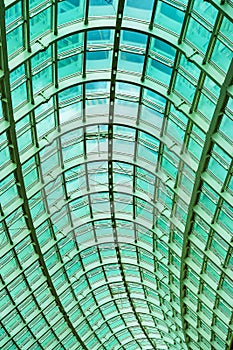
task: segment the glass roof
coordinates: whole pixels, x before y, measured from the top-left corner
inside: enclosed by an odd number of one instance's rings
[[[0,345],[1,350],[119,350],[190,350],[233,350],[232,332],[233,328],[233,102],[233,0],[0,0],[0,177],[1,181],[0,232],[0,310],[1,314]]]

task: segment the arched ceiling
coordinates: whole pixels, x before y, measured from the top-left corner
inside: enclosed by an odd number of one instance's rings
[[[233,181],[233,91],[232,34],[233,2],[225,0],[60,0],[0,0],[0,177],[1,181],[0,232],[0,310],[1,314],[0,349],[61,350],[139,350],[232,349],[233,251],[232,227]]]

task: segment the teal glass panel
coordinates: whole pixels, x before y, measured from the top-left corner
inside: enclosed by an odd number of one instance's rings
[[[166,85],[169,85],[170,80],[172,71],[171,67],[162,63],[158,61],[153,59],[149,59],[148,62],[147,72],[146,74],[155,80],[160,82]]]
[[[205,87],[208,91],[208,93],[214,94],[215,97],[218,98],[220,93],[220,88],[219,86],[215,84],[213,80],[206,76],[205,79],[204,85]]]
[[[37,181],[38,181],[38,172],[36,167],[36,163],[34,157],[31,158],[31,159],[22,165],[22,169],[24,177],[25,186],[28,187],[30,186]]]
[[[13,84],[16,83],[16,85],[19,80],[20,80],[21,83],[22,81],[25,77],[25,67],[24,65],[20,65],[20,66],[11,72],[10,77],[10,81],[11,85],[15,85]]]
[[[193,229],[194,234],[204,243],[206,243],[208,238],[208,234],[210,229],[198,216],[196,218],[196,222],[197,220],[199,221],[195,223]]]
[[[103,16],[104,13],[104,16],[115,16],[116,14],[118,4],[118,0],[94,0],[89,0],[89,15],[90,17]]]
[[[5,17],[6,26],[8,26],[17,20],[21,19],[22,15],[22,5],[21,0],[14,5],[10,7],[6,10]]]
[[[213,114],[215,110],[215,105],[213,101],[204,94],[202,93],[199,100],[198,107],[199,111],[204,115],[206,119],[211,120],[213,116]]]
[[[39,0],[29,0],[29,6],[30,10],[37,7],[42,4],[44,5],[45,1],[42,1],[42,2]]]
[[[40,138],[45,135],[46,135],[55,128],[55,121],[54,114],[49,114],[42,119],[37,121],[36,127],[37,129],[37,134],[38,138]]]
[[[176,34],[180,34],[181,29],[183,20],[184,18],[184,12],[183,12],[177,8],[167,3],[160,1],[159,1],[156,8],[156,12],[155,16],[154,25],[158,25],[171,31],[175,33]]]
[[[228,18],[224,17],[220,28],[220,32],[223,34],[226,39],[230,40],[231,38],[231,34],[233,30],[233,24]]]
[[[6,38],[7,40],[7,45],[8,55],[10,55],[14,53],[20,49],[23,49],[24,45],[23,37],[22,26],[20,25],[8,33]]]
[[[182,69],[183,70],[184,70],[186,75],[188,76],[192,76],[193,77],[197,80],[198,79],[200,74],[200,70],[199,67],[189,60],[183,55],[181,55],[180,61],[180,65]]]
[[[137,54],[136,54],[125,52],[122,51],[120,55],[118,66],[120,70],[131,71],[139,73],[141,73],[143,68],[144,56]]]
[[[18,145],[19,151],[21,151],[31,145],[32,143],[31,130],[29,129],[30,130],[26,130],[25,132],[18,136],[17,142],[18,140]]]
[[[181,74],[177,74],[175,86],[175,90],[189,102],[192,103],[193,98],[196,90],[194,85],[187,79],[182,75]]]
[[[83,33],[77,33],[79,34],[75,34],[67,36],[58,40],[57,45],[58,54],[62,54],[64,52],[71,50],[78,49],[82,50],[83,44]],[[62,58],[62,55],[61,56]]]
[[[149,108],[145,106],[143,106],[141,107],[140,116],[140,120],[141,120],[149,124],[152,124],[155,128],[160,129],[161,129],[162,124],[163,120],[163,115],[162,113],[158,113],[157,110],[152,109],[154,108]]]
[[[80,55],[74,55],[63,59],[58,62],[58,73],[59,79],[61,79],[70,75],[74,74],[81,73],[82,67],[82,56]]]
[[[15,108],[22,103],[27,101],[27,88],[26,83],[20,84],[17,88],[12,91],[12,100],[13,108]]]
[[[84,3],[86,2],[79,0],[69,0],[67,1],[63,1],[58,3],[58,25],[62,25],[73,21],[76,21],[84,17]]]
[[[200,159],[202,153],[202,149],[203,149],[199,142],[193,138],[190,138],[189,144],[188,147],[189,152],[195,157],[195,158]]]
[[[211,61],[217,65],[220,69],[226,72],[228,70],[229,66],[230,63],[233,57],[233,55],[232,50],[225,45],[219,40],[217,40],[211,57]],[[221,56],[221,60],[220,58]]]
[[[49,60],[51,63],[52,59],[52,51],[50,46],[48,49],[42,51],[37,53],[37,54],[32,57],[31,61],[32,65],[32,69],[39,69],[47,64],[48,64]]]
[[[232,227],[232,223],[233,207],[227,203],[225,202],[223,202],[223,207],[219,213],[218,222],[222,225],[232,234],[232,230],[231,232]]]
[[[52,84],[52,78],[53,80],[52,73],[52,68],[53,67],[49,66],[48,67],[38,72],[32,77],[32,81],[33,89],[34,94],[38,93],[39,91]]]
[[[136,98],[138,98],[140,94],[140,89],[137,85],[121,82],[117,82],[116,85],[116,94],[123,95],[128,95],[132,96]]]
[[[151,12],[153,5],[153,0],[149,0],[145,2],[143,2],[139,0],[126,0],[125,8],[124,12],[124,16],[132,18],[138,18],[148,22],[150,22]]]
[[[205,53],[207,49],[211,34],[206,28],[194,19],[192,18],[190,18],[190,19],[186,35],[186,39],[195,47],[203,53]]]
[[[164,110],[166,103],[166,99],[162,96],[155,92],[148,89],[143,89],[144,93],[143,97],[147,100],[157,105],[158,105],[159,110],[162,111]]]
[[[111,65],[112,53],[109,51],[89,51],[86,56],[87,58],[87,63],[86,61],[87,66],[87,70],[92,70],[105,69],[110,69]]]
[[[172,46],[165,42],[156,38],[157,39],[153,38],[151,40],[150,50],[161,58],[162,55],[164,62],[164,63],[169,61],[167,60],[169,60],[173,61],[175,57],[176,51]]]
[[[218,12],[216,8],[210,3],[201,1],[202,0],[195,0],[193,4],[193,9],[196,13],[197,15],[202,17],[203,21],[206,20],[213,25],[214,25],[215,20]]]
[[[51,7],[50,7],[31,18],[30,23],[30,32],[31,40],[33,40],[45,33],[47,32],[45,31],[50,31],[52,22],[51,19]]]
[[[113,31],[108,29],[101,29],[97,30],[91,30],[87,32],[87,44],[95,44],[100,43],[106,45],[107,43],[110,44],[113,39]]]
[[[123,30],[121,36],[121,43],[122,45],[126,45],[137,48],[146,48],[147,38],[148,37],[144,34],[131,31],[127,30]]]
[[[218,181],[223,182],[224,182],[226,174],[227,174],[227,170],[213,157],[211,157],[209,162],[208,169],[208,170],[212,172],[215,177],[216,177]]]

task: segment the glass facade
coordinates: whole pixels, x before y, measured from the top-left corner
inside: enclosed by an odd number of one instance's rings
[[[1,350],[82,350],[150,350],[224,350],[233,349],[232,334],[233,324],[233,133],[233,1],[227,0],[0,0],[0,177],[1,181],[0,230],[0,310],[1,314],[0,345]]]

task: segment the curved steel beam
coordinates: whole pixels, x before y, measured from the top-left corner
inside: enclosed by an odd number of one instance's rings
[[[214,133],[216,133],[219,127],[226,106],[228,101],[229,96],[227,91],[229,86],[233,84],[233,60],[232,60],[225,78],[224,83],[221,88],[220,92],[220,96],[217,104],[212,118],[210,124],[206,137],[199,164],[197,171],[193,189],[189,206],[185,229],[184,234],[184,238],[182,252],[180,280],[181,309],[182,324],[187,345],[188,344],[189,338],[187,332],[187,322],[185,319],[185,311],[186,309],[184,299],[186,292],[185,280],[188,267],[186,260],[188,256],[189,252],[189,246],[190,242],[189,238],[193,227],[195,214],[194,209],[198,202],[203,182],[202,177],[203,172],[207,169],[211,153],[213,146],[213,141],[212,137]]]
[[[130,84],[145,88],[160,95],[166,99],[167,101],[171,102],[178,111],[182,111],[193,123],[197,125],[205,132],[208,128],[208,124],[201,114],[201,113],[197,111],[190,113],[191,104],[188,102],[183,100],[180,96],[175,90],[171,93],[167,93],[167,87],[151,78],[146,77],[142,83],[140,76],[134,74],[134,73],[126,71],[117,71],[116,74],[116,82],[121,82]],[[24,117],[29,113],[33,111],[42,104],[49,101],[51,97],[52,97],[65,90],[68,88],[80,85],[87,83],[105,81],[111,81],[111,73],[108,69],[100,72],[87,72],[85,78],[80,75],[70,77],[60,82],[58,87],[51,86],[47,87],[40,92],[34,96],[34,104],[28,103],[30,102],[24,104],[14,112],[15,119],[17,121]]]
[[[217,70],[213,64],[202,64],[203,56],[198,52],[193,50],[192,46],[187,42],[182,41],[179,45],[177,36],[172,33],[155,26],[151,29],[148,29],[148,24],[132,19],[123,19],[121,26],[121,30],[129,30],[148,35],[148,34],[152,37],[162,40],[182,53],[192,62],[214,80],[217,85],[221,85],[224,79],[223,74],[218,70]],[[31,52],[24,51],[24,52],[18,54],[16,58],[10,60],[9,65],[10,71],[16,68],[27,60],[34,56],[36,54],[48,48],[52,44],[70,35],[78,33],[86,32],[90,30],[99,30],[99,28],[106,29],[116,29],[116,18],[108,18],[108,21],[99,17],[94,18],[85,25],[84,22],[70,23],[68,25],[58,28],[58,31],[57,35],[50,33],[44,35],[40,40],[36,40],[31,46]]]

